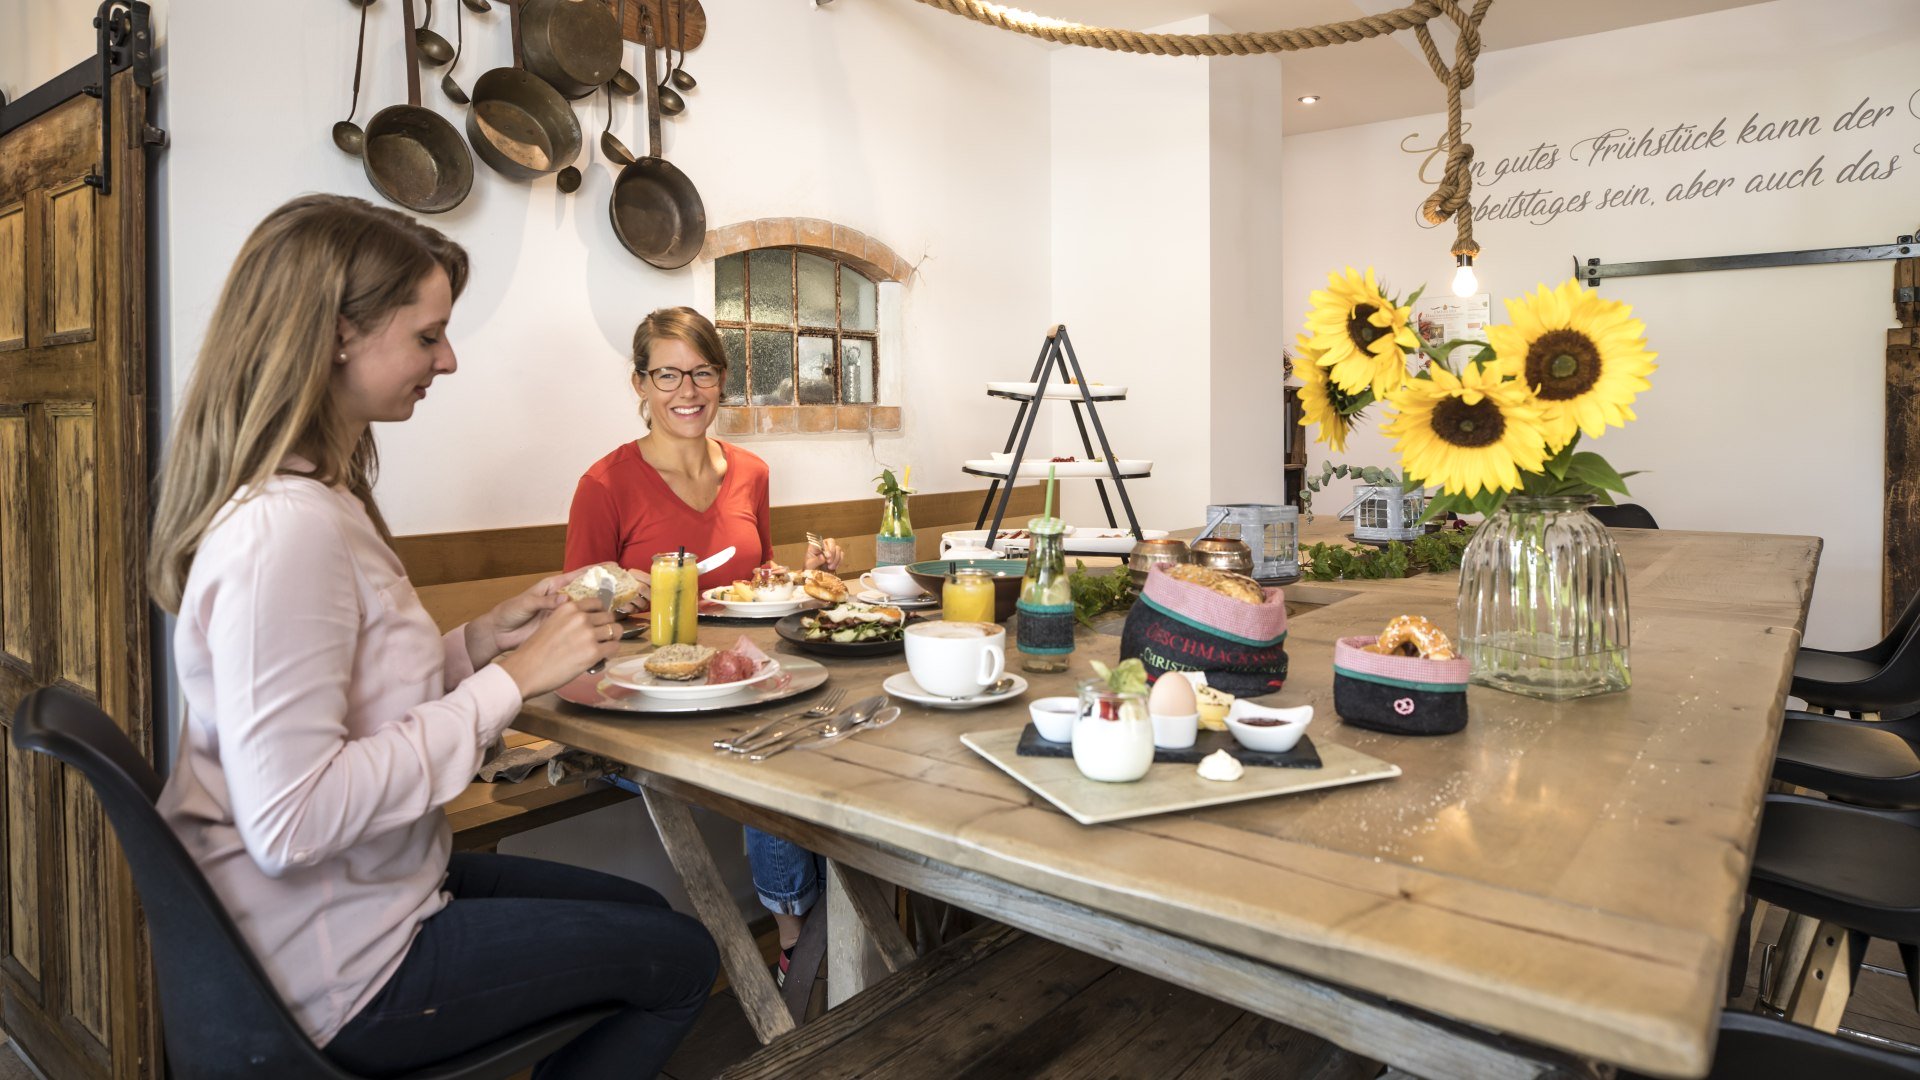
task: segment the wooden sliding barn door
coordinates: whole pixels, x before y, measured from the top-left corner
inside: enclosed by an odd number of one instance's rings
[[[144,557],[148,524],[146,432],[146,153],[150,40],[143,4],[111,8],[116,40],[105,97],[87,92],[103,79],[99,62],[90,61],[0,109],[0,728],[10,724],[17,701],[38,686],[59,685],[96,699],[150,757],[153,747]],[[80,775],[44,756],[17,752],[7,730],[0,791],[0,1027],[54,1080],[159,1076],[158,1034],[145,941],[130,878],[99,805]]]

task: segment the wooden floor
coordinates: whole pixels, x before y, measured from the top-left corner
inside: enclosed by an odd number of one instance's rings
[[[1375,1071],[1349,1055],[1327,1055],[1325,1044],[1281,1026],[1109,964],[1079,991],[1021,1019],[1022,1037],[1043,1048],[1052,1033],[1070,1030],[1078,1019],[1126,1008],[1140,1013],[1139,1030],[1161,1021],[1212,1025],[1218,1032],[1210,1047],[1190,1060],[1176,1063],[1155,1058],[1133,1045],[1111,1047],[1112,1053],[1070,1063],[1038,1061],[1029,1068],[997,1069],[994,1076],[1014,1080],[1024,1076],[1118,1080],[1189,1076],[1322,1080],[1360,1080]],[[691,1034],[669,1062],[659,1080],[707,1080],[759,1048],[737,1000],[729,989],[717,991]],[[1862,970],[1842,1026],[1920,1047],[1920,1017],[1903,978]],[[1902,967],[1894,945],[1878,940],[1870,946],[1866,963],[1898,971]],[[1756,994],[1761,949],[1756,945],[1745,990],[1731,1007],[1750,1011]],[[1765,920],[1757,939],[1765,943],[1777,940],[1783,916],[1775,910]],[[974,1062],[954,1062],[954,1076],[968,1073]],[[770,936],[762,942],[771,955]]]
[[[4,1032],[0,1032],[0,1080],[39,1080],[38,1074],[19,1056],[14,1045]]]

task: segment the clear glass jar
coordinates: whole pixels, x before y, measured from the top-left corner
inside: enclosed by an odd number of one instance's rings
[[[996,588],[992,577],[984,568],[962,565],[957,565],[944,582],[942,592],[942,617],[944,621],[992,623],[995,619]]]
[[[680,553],[662,553],[654,557],[650,577],[651,606],[650,621],[650,642],[656,646],[678,643],[696,644],[699,595],[697,567],[693,556]]]
[[[1079,710],[1073,729],[1073,757],[1077,767],[1089,779],[1105,782],[1130,782],[1142,779],[1154,761],[1153,731],[1144,693],[1125,693],[1113,690],[1103,680],[1087,680],[1079,684]]]
[[[1016,644],[1024,671],[1031,673],[1055,673],[1067,670],[1074,643],[1074,614],[1070,580],[1066,571],[1063,546],[1064,523],[1056,517],[1030,519],[1031,548],[1024,571],[1020,596],[1017,603]]]
[[[906,565],[915,561],[916,543],[909,515],[908,496],[904,493],[885,497],[881,524],[876,539],[876,566]]]
[[[1531,497],[1515,495],[1477,531],[1463,554],[1458,599],[1462,653],[1472,661],[1472,682],[1536,698],[1561,700],[1626,690],[1631,684],[1629,660],[1630,628],[1626,571],[1610,533],[1586,511],[1595,501],[1591,496]]]

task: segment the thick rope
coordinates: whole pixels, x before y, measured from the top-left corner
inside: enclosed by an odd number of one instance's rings
[[[1200,35],[1143,33],[1129,30],[1086,26],[1040,16],[984,0],[919,0],[919,2],[992,26],[1056,43],[1154,55],[1205,56],[1242,55],[1293,51],[1360,41],[1423,25],[1440,12],[1443,0],[1415,0],[1405,7],[1349,21],[1281,31]]]
[[[1348,21],[1288,30],[1222,34],[1161,34],[1081,25],[1041,16],[984,0],[917,0],[923,4],[988,25],[1053,43],[1160,56],[1223,56],[1289,52],[1361,41],[1412,28],[1428,61],[1448,93],[1448,162],[1441,182],[1423,204],[1421,213],[1434,225],[1453,218],[1457,226],[1454,254],[1476,255],[1480,250],[1472,234],[1471,174],[1474,149],[1462,140],[1461,91],[1473,84],[1475,61],[1482,47],[1479,27],[1493,0],[1477,0],[1470,16],[1453,0],[1414,0],[1405,7]],[[1444,14],[1460,31],[1451,69],[1441,57],[1426,24]]]

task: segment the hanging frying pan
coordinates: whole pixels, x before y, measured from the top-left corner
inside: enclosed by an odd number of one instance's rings
[[[415,21],[413,0],[403,0],[408,104],[385,107],[367,122],[362,151],[363,165],[370,183],[384,198],[417,213],[434,214],[450,210],[464,201],[472,186],[473,160],[457,129],[437,113],[420,105],[419,64],[413,29]]]
[[[611,79],[619,69],[623,43],[620,24],[606,0],[520,0],[516,7],[525,11],[525,66],[567,97],[575,99],[587,96]]]
[[[694,260],[704,245],[706,222],[703,202],[691,179],[661,156],[660,114],[657,93],[659,86],[650,22],[644,6],[641,13],[646,72],[644,84],[648,107],[649,155],[627,164],[616,179],[608,208],[615,235],[629,251],[654,267],[674,270]]]
[[[557,171],[571,164],[582,147],[582,130],[572,107],[555,88],[522,66],[522,4],[512,4],[510,18],[515,66],[490,69],[474,83],[465,128],[473,148],[488,166],[509,177],[525,181]]]

